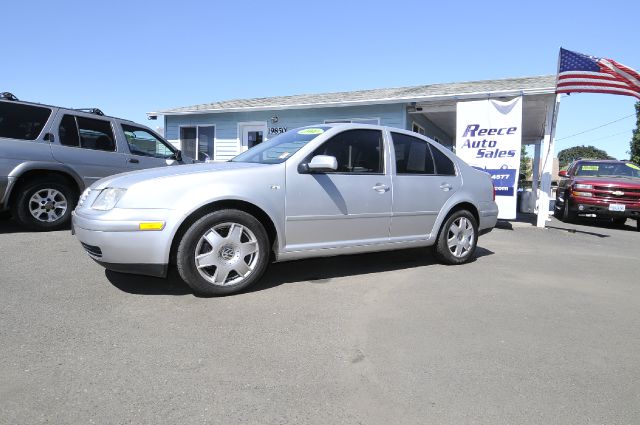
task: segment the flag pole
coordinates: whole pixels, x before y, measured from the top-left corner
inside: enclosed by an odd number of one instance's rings
[[[551,176],[549,171],[547,170],[549,158],[552,148],[555,135],[555,128],[558,111],[559,95],[557,92],[557,86],[559,77],[562,47],[558,54],[558,60],[556,76],[555,94],[551,111],[547,110],[550,115],[547,115],[547,122],[550,121],[548,129],[549,138],[546,146],[543,152],[544,158],[540,163],[538,179],[539,183],[538,187],[539,193],[537,197],[537,227],[545,227],[545,223],[548,218],[549,210],[549,197],[551,190]],[[545,173],[549,173],[546,177]]]

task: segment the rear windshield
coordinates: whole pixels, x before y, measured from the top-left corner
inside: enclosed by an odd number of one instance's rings
[[[34,140],[38,137],[45,125],[51,113],[51,109],[47,108],[10,102],[0,102],[0,137],[5,138],[28,140]]]
[[[575,173],[576,176],[591,177],[612,176],[610,177],[633,177],[637,178],[640,177],[640,167],[632,163],[626,162],[597,162],[583,162],[578,164]]]

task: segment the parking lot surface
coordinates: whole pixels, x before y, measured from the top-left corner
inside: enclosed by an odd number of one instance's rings
[[[625,230],[587,223],[568,225],[552,220],[544,231],[520,222],[507,224],[480,239],[477,261],[453,268],[437,264],[427,250],[414,250],[272,264],[261,284],[248,293],[222,298],[196,298],[173,272],[169,281],[107,272],[88,258],[70,232],[26,233],[8,221],[0,221],[0,424],[66,423],[238,424],[640,424],[640,235],[629,220]]]

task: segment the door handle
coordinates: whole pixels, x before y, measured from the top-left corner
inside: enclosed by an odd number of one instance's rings
[[[134,158],[130,158],[129,160],[128,158],[128,162],[137,164],[138,162],[139,164],[139,160]]]
[[[388,191],[389,189],[389,187],[388,186],[383,184],[378,183],[371,188],[379,193],[384,193]]]
[[[440,186],[440,188],[444,191],[449,191],[453,188],[452,187],[450,184],[446,183],[442,183]]]

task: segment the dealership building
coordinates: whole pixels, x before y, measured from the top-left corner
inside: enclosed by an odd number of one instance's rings
[[[488,99],[504,101],[522,97],[522,117],[521,144],[535,146],[533,192],[538,194],[538,226],[543,227],[548,216],[553,162],[553,137],[559,98],[555,92],[555,75],[541,76],[392,88],[317,94],[309,94],[223,101],[149,112],[149,119],[163,117],[166,138],[187,155],[200,160],[225,161],[249,148],[278,134],[294,128],[321,123],[357,123],[376,124],[410,130],[425,135],[451,149],[455,146],[458,103]]]

